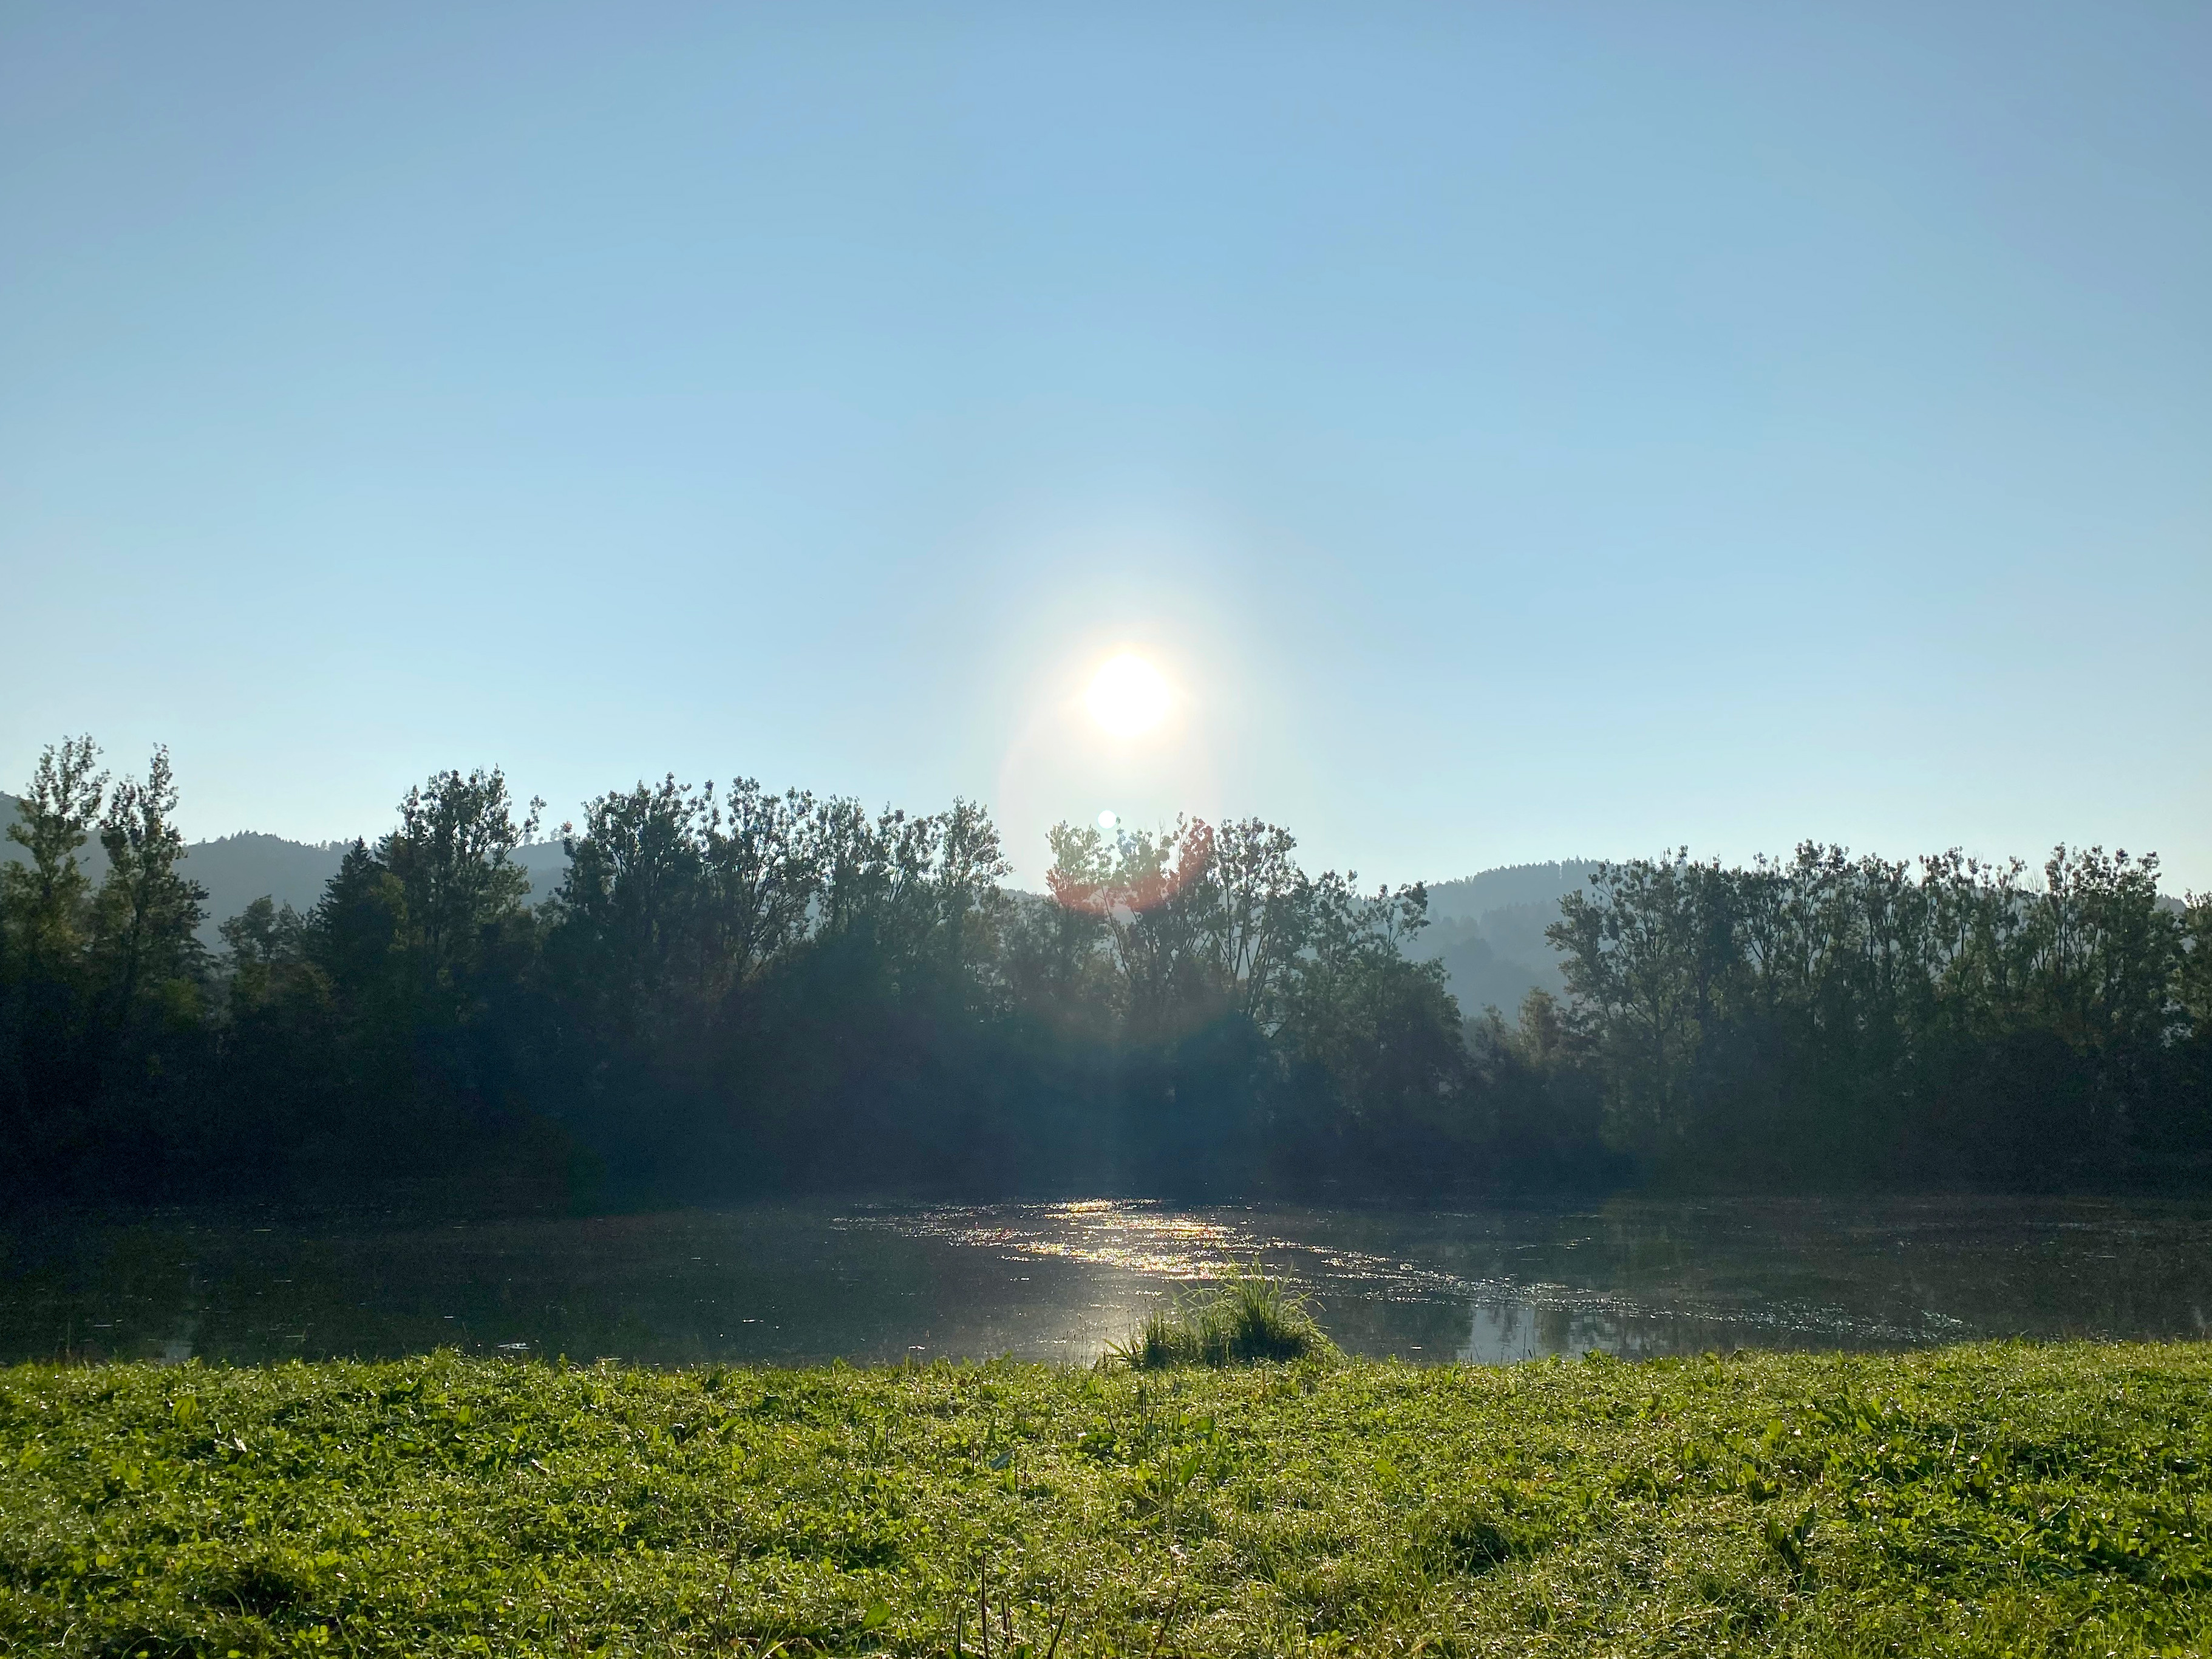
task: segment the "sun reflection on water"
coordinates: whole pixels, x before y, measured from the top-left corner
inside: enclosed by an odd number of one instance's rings
[[[1676,1285],[1657,1297],[1547,1277],[1540,1267],[1563,1265],[1595,1239],[1569,1228],[1538,1244],[1498,1243],[1482,1273],[1452,1267],[1316,1236],[1332,1230],[1315,1223],[1328,1213],[1236,1207],[1179,1211],[1158,1201],[1094,1200],[1015,1206],[953,1206],[852,1218],[856,1223],[994,1254],[1004,1261],[1050,1261],[1097,1273],[1131,1289],[1146,1280],[1164,1289],[1203,1285],[1236,1269],[1266,1271],[1310,1298],[1334,1336],[1355,1351],[1402,1352],[1412,1358],[1495,1363],[1596,1349],[1628,1355],[1756,1343],[1895,1345],[1960,1334],[1958,1321],[1933,1312],[1900,1322],[1820,1300],[1780,1296],[1752,1299],[1698,1294]],[[1439,1320],[1433,1343],[1406,1340]]]

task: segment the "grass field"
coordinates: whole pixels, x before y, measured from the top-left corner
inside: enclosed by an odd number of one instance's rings
[[[1489,1370],[1321,1361],[1213,1370],[1072,1372],[1011,1364],[895,1370],[646,1371],[432,1358],[383,1364],[0,1370],[0,1650],[37,1654],[1114,1654],[2203,1653],[2212,1623],[2212,1348],[2075,1345],[1972,1346],[1896,1356],[1747,1356],[1632,1364],[1596,1359]]]

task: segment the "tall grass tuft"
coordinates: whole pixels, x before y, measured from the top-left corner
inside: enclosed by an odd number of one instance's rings
[[[1152,1314],[1127,1341],[1109,1346],[1101,1364],[1144,1370],[1197,1365],[1217,1367],[1265,1362],[1340,1358],[1339,1351],[1316,1323],[1305,1304],[1284,1282],[1257,1273],[1235,1269],[1201,1296],[1180,1300],[1171,1310]]]

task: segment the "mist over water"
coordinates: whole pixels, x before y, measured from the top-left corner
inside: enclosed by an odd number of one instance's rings
[[[1611,1203],[1426,1212],[1257,1206],[1189,1208],[1122,1200],[919,1208],[780,1206],[599,1218],[435,1223],[360,1216],[298,1224],[174,1211],[126,1222],[21,1221],[0,1235],[0,1361],[113,1358],[234,1363],[454,1350],[577,1361],[888,1364],[998,1356],[1087,1364],[1154,1309],[1236,1264],[1288,1278],[1346,1350],[1426,1363],[1501,1363],[1596,1350],[1632,1358],[1742,1347],[1884,1348],[2003,1335],[2177,1338],[2204,1334],[2212,1280],[2212,1205],[2134,1200],[1949,1199]]]

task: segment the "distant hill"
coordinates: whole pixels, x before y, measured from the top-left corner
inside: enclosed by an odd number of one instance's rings
[[[188,846],[183,872],[207,890],[210,920],[201,931],[213,943],[215,923],[236,915],[264,894],[303,913],[312,908],[338,867],[347,843],[304,844],[257,832],[245,832]]]
[[[1444,962],[1452,993],[1469,1016],[1494,1006],[1510,1019],[1530,989],[1540,988],[1561,995],[1565,988],[1555,953],[1544,931],[1558,917],[1560,897],[1585,884],[1591,861],[1577,860],[1501,867],[1428,886],[1431,925],[1414,944],[1413,954]]]
[[[317,902],[351,842],[301,843],[254,831],[188,844],[183,872],[207,890],[209,919],[198,931],[210,947],[219,943],[217,925],[264,895],[305,912]],[[516,850],[515,861],[531,873],[532,901],[543,900],[558,884],[567,863],[558,842],[532,844]],[[79,858],[95,882],[105,874],[107,860],[95,838],[80,850]],[[15,821],[17,807],[15,798],[0,793],[0,829]],[[15,843],[0,839],[0,859],[17,862],[27,857]]]
[[[1476,919],[1487,913],[1534,904],[1553,906],[1565,892],[1582,887],[1597,860],[1571,860],[1560,862],[1528,864],[1493,868],[1472,876],[1428,884],[1429,913],[1432,920]]]

